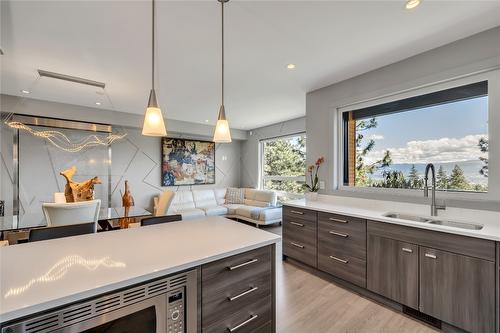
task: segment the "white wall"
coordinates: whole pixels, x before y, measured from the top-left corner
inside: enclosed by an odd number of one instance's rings
[[[373,71],[320,89],[307,94],[306,103],[307,155],[308,163],[312,163],[318,156],[322,155],[326,157],[326,167],[320,177],[326,181],[327,189],[322,193],[346,195],[395,200],[416,200],[398,195],[387,195],[379,193],[366,193],[338,191],[338,155],[336,151],[338,132],[335,119],[337,108],[354,103],[384,96],[488,69],[500,68],[500,27],[498,27],[429,51]],[[489,133],[490,141],[490,175],[500,169],[500,89],[489,92],[490,110]],[[484,199],[476,202],[472,200],[447,200],[448,205],[473,206],[478,208],[499,209],[498,203],[486,202],[500,200],[500,185],[490,180],[489,193]]]
[[[259,182],[260,162],[259,149],[260,151],[260,140],[300,133],[305,132],[305,117],[302,117],[255,129],[248,132],[248,139],[241,142],[241,185],[244,187],[258,188],[260,186]]]

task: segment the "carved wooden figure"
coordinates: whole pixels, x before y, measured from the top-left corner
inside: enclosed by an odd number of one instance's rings
[[[94,200],[94,185],[103,183],[97,176],[82,182],[76,182],[72,179],[76,172],[76,167],[72,166],[71,168],[61,172],[60,174],[65,178],[67,182],[65,186],[65,192],[66,202],[76,202]]]
[[[134,199],[132,195],[131,194],[129,185],[128,180],[125,180],[125,190],[123,195],[122,196],[122,206],[125,207],[129,207],[134,206]]]

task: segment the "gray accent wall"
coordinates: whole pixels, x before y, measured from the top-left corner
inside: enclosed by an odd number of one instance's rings
[[[305,132],[306,126],[306,121],[305,117],[301,117],[248,131],[248,139],[241,142],[241,185],[244,187],[259,188],[261,184],[259,183],[260,175],[260,141],[263,140],[281,136],[285,136]]]
[[[220,187],[240,187],[240,161],[241,139],[246,138],[246,131],[232,130],[233,142],[229,144],[216,144],[216,185],[179,186],[167,188],[161,186],[161,138],[141,136],[142,116],[51,102],[19,98],[13,96],[1,95],[1,112],[24,114],[109,124],[113,125],[113,132],[127,133],[125,139],[114,142],[111,146],[111,206],[121,206],[121,194],[124,188],[124,181],[128,179],[136,206],[153,210],[153,197],[168,189],[172,190],[197,189]],[[76,180],[86,179],[98,175],[105,184],[96,185],[96,194],[107,205],[108,170],[107,148],[98,147],[72,154],[58,150],[45,140],[23,132],[20,141],[20,213],[27,217],[19,222],[21,227],[45,224],[41,209],[41,202],[52,201],[53,192],[64,190],[64,178],[58,174],[64,168],[74,165],[78,168]],[[7,226],[12,223],[12,206],[14,190],[13,181],[13,132],[2,122],[0,129],[0,200],[6,200],[5,218],[0,218],[0,224]],[[168,136],[179,138],[211,140],[212,126],[167,120]],[[86,133],[90,132],[72,131]]]
[[[336,118],[337,108],[347,105],[380,97],[477,72],[500,67],[500,26],[429,51],[387,66],[311,92],[307,94],[306,104],[307,154],[308,163],[312,163],[318,156],[326,156],[326,172],[321,174],[321,179],[326,182],[326,189],[322,193],[392,200],[423,201],[419,192],[416,199],[403,196],[386,194],[378,191],[373,193],[339,190],[337,139],[339,131]],[[500,142],[500,108],[490,107],[489,135],[490,139],[490,176],[500,168],[500,148],[496,143]],[[500,196],[500,184],[490,177],[489,194],[479,200],[469,199],[456,199],[447,200],[447,204],[486,209],[500,209],[498,203]],[[500,91],[490,91],[490,102],[499,105]]]

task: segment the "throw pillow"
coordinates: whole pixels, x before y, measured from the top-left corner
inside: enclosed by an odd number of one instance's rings
[[[243,188],[227,188],[226,195],[225,200],[226,198],[226,204],[244,204],[244,199],[245,189]]]

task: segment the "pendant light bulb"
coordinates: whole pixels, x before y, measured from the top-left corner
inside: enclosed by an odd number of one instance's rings
[[[217,143],[228,143],[232,142],[229,124],[226,118],[224,103],[224,3],[230,0],[218,0],[221,4],[221,33],[222,31],[221,45],[221,105],[219,110],[218,117],[214,132],[213,141]]]
[[[155,62],[154,58],[155,46],[155,39],[154,35],[155,27],[155,2],[156,1],[152,0],[152,83],[152,88],[150,92],[148,104],[146,110],[143,124],[142,135],[147,136],[167,136],[167,134],[162,113],[157,101],[156,94],[154,87],[154,77],[155,67],[154,69]]]
[[[219,143],[228,143],[232,142],[229,124],[225,116],[225,110],[224,105],[221,105],[218,118],[215,129],[213,141]]]

